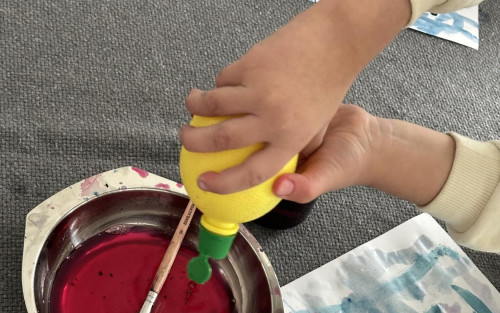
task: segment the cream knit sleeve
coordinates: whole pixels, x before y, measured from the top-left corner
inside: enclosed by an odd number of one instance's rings
[[[473,6],[479,4],[483,0],[410,0],[412,9],[412,14],[409,22],[407,26],[412,25],[423,13],[428,11],[436,13],[443,13],[456,11],[465,8]]]
[[[431,203],[420,209],[446,222],[449,233],[458,243],[473,249],[491,252],[500,253],[500,141],[481,142],[453,133],[449,133],[456,141],[456,148],[454,162],[448,179],[443,188],[438,195]]]

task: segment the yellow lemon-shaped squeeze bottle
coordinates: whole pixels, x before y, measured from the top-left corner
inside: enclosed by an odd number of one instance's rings
[[[207,281],[211,275],[211,269],[208,259],[225,259],[239,228],[239,223],[249,222],[262,216],[275,207],[281,199],[275,196],[272,191],[273,181],[281,174],[294,172],[297,164],[297,156],[293,157],[276,175],[261,184],[245,190],[229,194],[221,195],[201,190],[197,184],[198,177],[203,173],[209,171],[219,172],[242,163],[249,156],[262,148],[264,144],[256,144],[245,148],[206,153],[199,153],[191,152],[182,147],[180,157],[180,172],[183,183],[191,200],[203,214],[201,218],[198,246],[199,255],[191,260],[188,265],[188,274],[190,279],[201,284]],[[194,116],[189,125],[196,127],[204,127],[216,124],[231,117],[208,117]]]

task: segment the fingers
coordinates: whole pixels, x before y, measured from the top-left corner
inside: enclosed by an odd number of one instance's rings
[[[194,127],[186,125],[182,126],[180,132],[180,139],[183,146],[188,150],[194,152],[212,152],[240,148],[252,145],[264,141],[264,135],[262,127],[258,127],[258,121],[256,117],[252,115],[243,115],[245,116],[231,118],[211,126],[203,127]],[[248,130],[252,130],[250,133]]]
[[[244,72],[241,67],[241,63],[239,60],[234,62],[220,71],[216,78],[215,83],[217,88],[225,86],[236,86],[241,85],[243,78],[243,74]]]
[[[306,203],[313,200],[322,194],[329,191],[339,189],[347,186],[345,178],[343,179],[345,173],[339,168],[334,165],[322,160],[308,160],[302,167],[302,173],[285,174],[278,177],[273,186],[273,191],[277,197],[300,203]]]
[[[209,91],[204,91],[197,89],[192,90],[186,99],[186,107],[193,115],[208,116],[221,116],[243,114],[248,112],[254,102],[253,98],[246,88],[242,86],[237,86],[233,87],[224,87],[213,89]]]
[[[198,184],[201,189],[221,194],[226,194],[235,192],[250,188],[263,182],[275,175],[293,156],[286,151],[275,147],[267,146],[256,152],[249,157],[241,164],[218,173],[212,172],[208,172],[201,175],[198,179]]]

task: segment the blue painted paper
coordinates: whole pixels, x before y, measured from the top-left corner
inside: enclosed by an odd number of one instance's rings
[[[478,6],[474,6],[474,7],[463,9],[456,12],[440,14],[425,13],[409,28],[419,31],[441,38],[455,42],[473,48],[477,50],[479,45],[479,33],[478,10]]]
[[[336,313],[387,312],[430,313],[447,312],[451,313],[474,312],[481,313],[500,312],[500,294],[465,254],[431,216],[422,214],[369,242],[283,287],[282,291],[286,313]]]

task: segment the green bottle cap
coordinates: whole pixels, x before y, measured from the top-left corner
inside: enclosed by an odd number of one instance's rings
[[[209,231],[201,225],[200,226],[198,241],[198,247],[199,255],[188,262],[188,275],[190,279],[200,284],[204,284],[210,278],[212,270],[208,260],[209,258],[216,259],[222,259],[226,257],[231,247],[236,234],[229,236],[224,236],[218,235]]]

